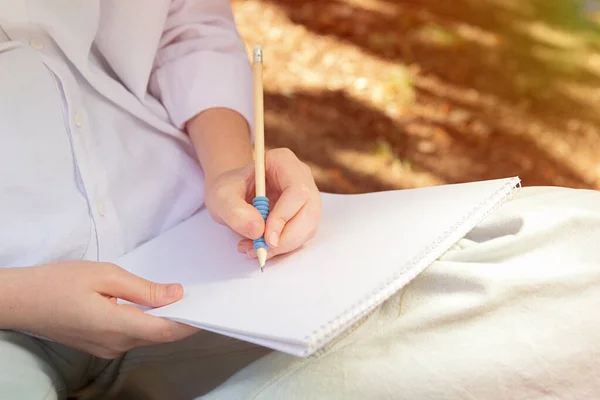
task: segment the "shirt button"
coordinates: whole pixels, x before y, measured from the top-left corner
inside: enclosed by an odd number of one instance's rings
[[[99,202],[97,206],[97,209],[100,216],[105,216],[106,212],[106,208],[104,203],[103,202]]]
[[[39,39],[35,38],[30,40],[30,45],[33,49],[38,50],[42,50],[44,46],[43,42]]]
[[[82,127],[83,125],[83,116],[79,113],[77,113],[74,117],[74,121],[77,127]]]

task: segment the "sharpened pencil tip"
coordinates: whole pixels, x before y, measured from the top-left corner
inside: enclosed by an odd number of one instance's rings
[[[265,265],[267,256],[267,250],[264,248],[259,248],[257,251],[257,256],[261,270],[262,271]]]

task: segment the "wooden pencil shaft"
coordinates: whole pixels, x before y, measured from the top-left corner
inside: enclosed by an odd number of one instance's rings
[[[262,74],[262,50],[259,46],[255,46],[253,54],[254,95],[255,111],[255,133],[254,137],[255,143],[254,149],[255,165],[255,188],[257,198],[266,196],[265,150],[264,131],[264,100]],[[264,247],[258,247],[257,253],[259,264],[262,272],[267,256],[267,249]]]
[[[262,75],[262,62],[256,62],[253,64],[254,78],[254,92],[255,114],[255,144],[254,148],[255,152],[255,174],[256,196],[266,196],[265,158],[264,122],[264,101]]]

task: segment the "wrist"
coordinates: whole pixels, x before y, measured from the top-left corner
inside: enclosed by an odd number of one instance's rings
[[[23,329],[20,319],[28,313],[25,300],[22,295],[29,292],[27,285],[27,276],[28,268],[0,268],[0,329],[15,330]]]
[[[217,177],[226,172],[244,167],[253,162],[253,151],[250,136],[250,130],[247,121],[238,113],[232,110],[221,108],[215,108],[204,111],[193,118],[186,124],[186,129],[195,149],[200,163],[204,172],[207,186]]]

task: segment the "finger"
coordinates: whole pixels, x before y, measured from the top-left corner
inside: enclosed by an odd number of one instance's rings
[[[180,340],[193,334],[199,330],[198,328],[166,319],[147,314],[134,306],[122,304],[116,306],[118,309],[117,317],[115,323],[119,323],[126,336],[130,338],[129,347],[136,347],[154,344],[171,342]]]
[[[316,229],[312,218],[308,217],[309,213],[303,209],[291,220],[286,225],[279,247],[275,248],[270,248],[267,253],[267,260],[277,255],[288,253],[297,249],[314,236]],[[250,246],[246,242],[238,245],[238,249],[240,252],[244,252],[251,258],[256,258],[257,254],[250,242]]]
[[[275,149],[266,153],[265,164],[267,179],[268,183],[282,192],[300,182],[307,182],[308,175],[303,164],[291,150],[283,148],[281,149]]]
[[[160,284],[144,279],[125,270],[113,264],[104,264],[102,274],[99,286],[95,289],[102,294],[122,299],[140,305],[152,307],[161,307],[175,302],[181,299],[183,295],[183,287],[179,284]]]
[[[310,188],[306,185],[300,183],[291,186],[285,189],[269,214],[266,222],[265,237],[269,246],[275,248],[279,245],[279,241],[282,233],[286,225],[307,203],[310,195]]]
[[[320,195],[310,197],[312,197],[294,217],[286,223],[285,227],[281,236],[279,246],[273,250],[273,254],[283,254],[295,250],[309,240],[315,236],[321,215],[321,210]]]
[[[249,249],[250,250],[253,249],[253,240],[249,239],[245,239],[238,242],[238,247],[237,245],[238,252],[243,253],[247,253]]]
[[[293,152],[288,149],[275,149],[267,153],[266,164],[266,169],[269,185],[279,189],[281,193],[280,198],[275,202],[271,212],[268,217],[265,229],[265,238],[270,247],[274,248],[279,246],[279,242],[283,231],[287,222],[293,218],[305,205],[310,197],[318,194],[318,190],[314,181],[310,168],[300,161]]]
[[[241,253],[245,253],[248,257],[253,259],[257,258],[257,252],[254,248],[253,241],[248,239],[247,239],[240,241],[238,244],[238,251]],[[267,260],[271,258],[275,255],[275,252],[271,249],[270,248],[267,252]]]
[[[109,301],[116,304],[118,299],[115,297],[109,295],[103,294],[104,297]]]
[[[257,252],[255,249],[251,248],[246,253],[248,257],[252,259],[256,259],[257,257]],[[267,257],[266,259],[268,260],[276,255],[275,251],[269,250],[267,252]]]

